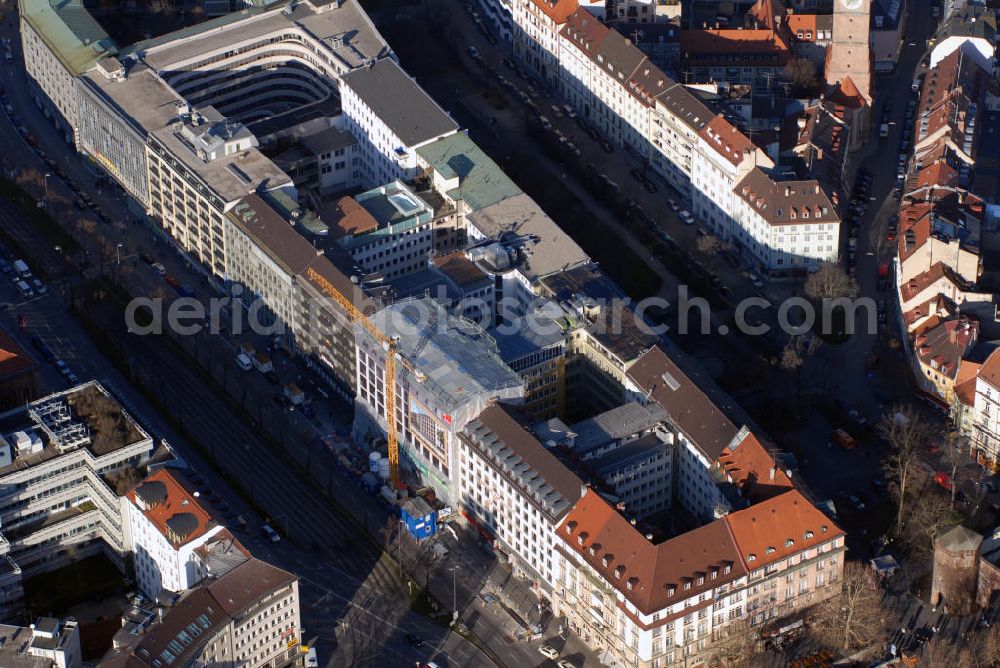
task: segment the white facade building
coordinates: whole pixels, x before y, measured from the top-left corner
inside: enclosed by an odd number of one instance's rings
[[[127,495],[128,521],[130,525],[136,578],[141,591],[153,601],[163,591],[178,593],[193,587],[207,575],[207,570],[195,551],[223,529],[198,502],[198,501],[167,468],[160,468]]]
[[[708,122],[699,134],[696,149],[699,159],[692,163],[692,213],[704,226],[725,242],[731,238],[733,222],[736,217],[735,187],[753,167],[771,168],[775,165],[767,155],[721,115],[717,115]]]
[[[794,275],[825,262],[835,262],[838,256],[840,220],[835,208],[817,181],[775,181],[755,167],[736,187],[736,226],[731,238],[746,259],[753,261],[760,270],[772,276]]]
[[[392,59],[384,58],[363,68],[357,69],[342,76],[340,90],[341,102],[348,129],[359,142],[361,181],[363,186],[372,187],[398,179],[408,181],[416,177],[418,168],[416,149],[458,131],[458,126],[444,110],[410,77]]]
[[[979,459],[994,463],[1000,461],[1000,351],[994,350],[980,368],[976,379],[971,434],[973,453]]]
[[[427,265],[428,255],[433,248],[432,221],[435,213],[430,206],[399,180],[350,197],[343,197],[337,203],[339,219],[330,221],[337,241],[365,271],[380,273],[390,280],[424,269]]]
[[[502,406],[490,406],[470,422],[459,435],[458,499],[464,515],[480,529],[494,536],[499,549],[511,558],[515,572],[532,580],[551,592],[558,577],[557,568],[555,526],[580,497],[583,482],[560,462]]]
[[[566,22],[570,14],[576,10],[577,4],[574,0],[511,0],[514,25],[513,50],[515,59],[527,65],[535,76],[539,77],[547,86],[554,88],[558,83],[559,75],[560,51],[559,31]]]
[[[301,649],[300,601],[297,576],[250,557],[222,575],[187,592],[154,623],[138,625],[126,619],[125,628],[115,638],[115,644],[98,664],[99,668],[161,668],[166,665],[187,666],[239,666],[247,668],[283,668],[303,665],[305,656]]]

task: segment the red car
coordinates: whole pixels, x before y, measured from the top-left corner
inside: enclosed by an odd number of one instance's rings
[[[164,281],[173,288],[177,289],[180,285],[179,281],[170,275],[164,276]]]
[[[896,238],[896,231],[892,229],[889,229],[887,233],[886,238],[888,241],[894,241]]]
[[[933,478],[935,483],[936,483],[946,490],[951,490],[952,484],[950,478],[947,473],[941,472],[937,472]]]

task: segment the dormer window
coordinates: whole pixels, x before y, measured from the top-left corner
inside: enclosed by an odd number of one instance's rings
[[[711,580],[715,580],[717,578],[718,572],[717,570],[713,570],[710,575]]]
[[[774,552],[775,552],[775,548],[772,546],[768,546],[765,553],[770,554]]]
[[[638,583],[638,578],[634,577],[630,577],[627,581],[626,585],[628,589],[629,590],[633,590]]]
[[[752,553],[748,555],[747,560],[748,562],[752,562],[755,561],[756,557],[756,555]]]
[[[624,565],[618,565],[615,569],[615,576],[618,580],[619,579],[621,578],[623,574],[625,569]]]
[[[704,584],[704,577],[698,577],[696,581],[696,583],[699,587],[700,586]]]
[[[729,574],[731,571],[731,566],[728,565],[724,567],[723,572],[725,574]]]
[[[786,540],[785,547],[792,547],[794,544],[794,540],[790,538]]]
[[[668,597],[672,597],[675,593],[675,587],[673,586],[668,586],[667,589],[667,595]]]
[[[685,591],[690,590],[691,586],[691,585],[690,581],[684,583],[683,588]]]

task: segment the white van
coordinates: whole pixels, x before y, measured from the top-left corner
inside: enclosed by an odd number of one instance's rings
[[[271,527],[266,523],[262,528],[263,532],[272,543],[280,542],[280,535]]]
[[[252,368],[253,364],[249,356],[244,353],[240,353],[235,357],[235,361],[238,367],[246,372]]]

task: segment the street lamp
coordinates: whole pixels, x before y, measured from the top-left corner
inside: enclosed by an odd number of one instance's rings
[[[123,246],[123,243],[117,243],[116,246],[116,264],[120,265],[121,261],[120,256],[120,250]]]
[[[45,197],[46,201],[48,197],[48,184],[47,186],[48,179],[52,174],[49,172],[45,172],[43,175]]]

